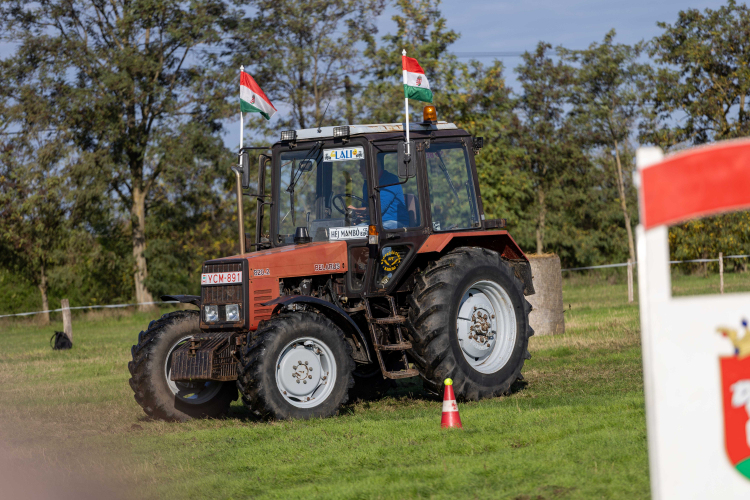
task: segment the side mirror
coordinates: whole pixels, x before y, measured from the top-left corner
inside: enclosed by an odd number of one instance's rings
[[[242,188],[246,189],[250,187],[250,166],[249,156],[248,152],[244,151],[240,155],[240,165],[242,182]]]
[[[483,137],[474,137],[472,141],[473,150],[475,155],[479,153],[479,152],[483,147],[483,141],[484,141]]]
[[[416,176],[416,162],[413,158],[411,152],[412,143],[400,142],[397,147],[398,177],[403,180]]]
[[[302,172],[309,172],[313,170],[314,165],[313,161],[308,159],[309,160],[304,160],[300,162],[299,166],[299,170]]]

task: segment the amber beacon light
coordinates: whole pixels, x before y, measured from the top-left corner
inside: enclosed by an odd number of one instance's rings
[[[437,116],[436,109],[434,105],[429,105],[424,107],[423,114],[423,122],[428,123],[433,123],[437,122]]]

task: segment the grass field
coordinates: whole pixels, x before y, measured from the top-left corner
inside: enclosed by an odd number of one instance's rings
[[[27,322],[0,322],[0,439],[16,464],[27,464],[43,472],[50,469],[70,478],[85,477],[92,489],[104,486],[123,498],[415,498],[505,498],[509,499],[648,498],[649,487],[637,304],[627,304],[623,281],[578,277],[565,281],[566,334],[552,337],[533,337],[530,348],[533,357],[524,367],[525,382],[511,396],[460,405],[463,431],[440,430],[441,401],[423,392],[419,383],[407,380],[379,401],[350,403],[339,417],[319,421],[257,422],[236,402],[228,419],[167,423],[147,420],[133,399],[126,366],[131,345],[153,315],[131,313],[78,317],[74,323],[74,350],[54,353],[46,342],[57,324],[41,328]],[[675,281],[675,293],[707,293],[715,287],[711,279],[687,277]],[[728,277],[730,291],[747,290],[747,274]]]

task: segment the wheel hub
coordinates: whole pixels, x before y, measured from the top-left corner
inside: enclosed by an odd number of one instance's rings
[[[508,294],[497,282],[486,280],[475,282],[465,293],[460,302],[456,324],[458,342],[465,358],[474,369],[482,373],[489,374],[494,373],[501,369],[509,360],[516,342],[516,327],[515,310]]]
[[[282,352],[276,364],[276,379],[278,388],[286,400],[297,407],[311,407],[320,404],[330,393],[333,385],[332,381],[335,370],[335,362],[329,348],[318,340],[309,339],[299,339],[290,343]]]
[[[459,341],[464,352],[474,358],[482,358],[491,350],[494,344],[497,330],[494,309],[488,297],[480,290],[473,288],[467,292],[464,301],[459,311],[459,320]]]

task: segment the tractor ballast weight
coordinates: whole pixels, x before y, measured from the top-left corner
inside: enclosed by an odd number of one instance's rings
[[[201,296],[175,295],[162,298],[198,306],[199,311],[178,311],[150,324],[133,349],[133,360],[129,363],[136,399],[151,416],[178,420],[198,416],[216,416],[225,413],[238,388],[244,403],[256,414],[276,418],[306,418],[334,415],[350,395],[388,386],[387,380],[421,375],[426,388],[438,392],[443,378],[452,377],[457,398],[474,400],[508,393],[528,356],[528,338],[534,334],[528,324],[529,305],[524,296],[534,294],[529,261],[506,229],[504,219],[485,219],[474,158],[484,142],[447,122],[413,124],[410,144],[405,144],[402,124],[362,125],[286,131],[268,154],[259,155],[255,241],[247,254],[241,229],[241,254],[205,262],[201,272]],[[239,193],[249,186],[249,156],[242,150],[235,171]],[[239,219],[243,219],[241,197],[238,201]]]

